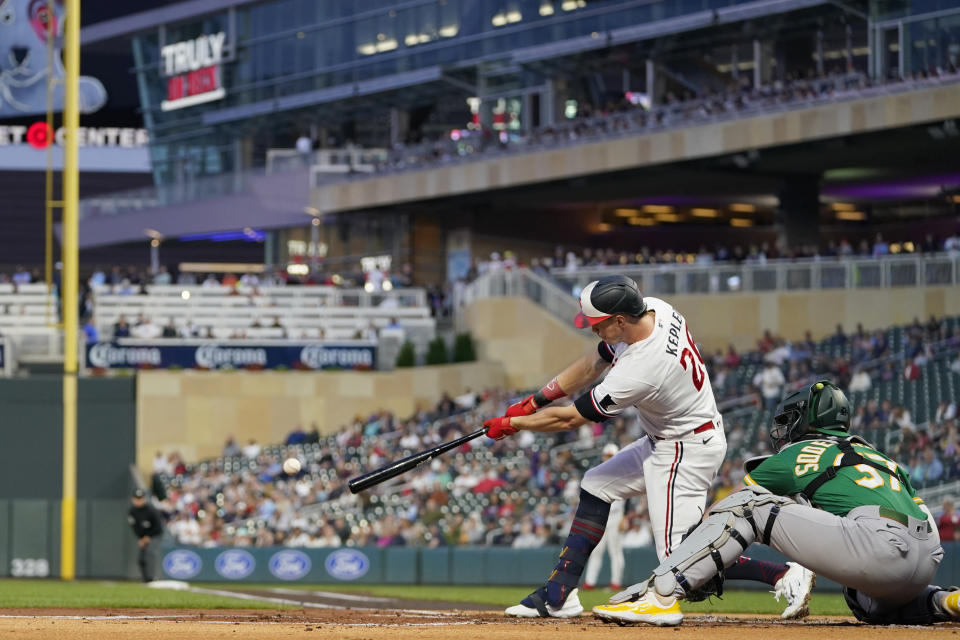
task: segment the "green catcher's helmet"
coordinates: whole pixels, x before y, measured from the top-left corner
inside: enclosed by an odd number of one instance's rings
[[[778,405],[773,420],[773,426],[770,435],[774,450],[779,451],[787,444],[819,435],[842,437],[849,436],[851,409],[849,401],[843,392],[832,382],[825,380],[820,380],[788,394]]]

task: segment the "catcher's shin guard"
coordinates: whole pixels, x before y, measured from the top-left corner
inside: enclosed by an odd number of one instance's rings
[[[573,589],[577,587],[589,556],[600,541],[604,533],[610,509],[610,504],[581,488],[579,505],[559,559],[544,588],[539,589],[528,597],[532,602],[527,606],[535,606],[536,597],[542,598],[549,604],[556,607],[561,605]],[[526,598],[521,604],[527,604]],[[540,593],[545,590],[545,594]]]
[[[781,505],[793,504],[794,500],[772,494],[760,487],[747,487],[747,489],[728,496],[714,505],[709,516],[676,547],[671,554],[655,569],[651,578],[611,597],[611,602],[623,602],[640,597],[652,586],[658,594],[669,597],[676,594],[678,584],[685,593],[702,585],[733,563],[746,548],[756,540],[768,543],[772,529]],[[754,515],[755,508],[771,504],[766,520],[761,528]]]

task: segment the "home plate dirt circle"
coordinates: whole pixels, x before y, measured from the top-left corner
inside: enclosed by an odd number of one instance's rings
[[[543,640],[548,633],[549,640],[583,640],[586,633],[591,638],[670,638],[674,640],[702,640],[707,632],[712,640],[768,640],[772,637],[811,639],[901,640],[905,638],[955,637],[960,631],[960,624],[925,627],[870,627],[844,617],[812,617],[800,622],[783,622],[773,616],[741,615],[690,615],[681,627],[661,628],[642,626],[623,627],[604,623],[589,614],[573,620],[507,619],[498,611],[458,609],[434,610],[421,608],[425,603],[413,601],[414,608],[306,608],[299,610],[269,611],[243,610],[7,609],[0,611],[0,638],[67,638],[85,640],[140,638],[167,638],[188,640],[238,638],[266,639],[300,637],[325,637],[352,640]]]

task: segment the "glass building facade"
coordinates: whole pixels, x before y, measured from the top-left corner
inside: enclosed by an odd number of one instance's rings
[[[389,137],[391,107],[405,109],[419,105],[437,105],[455,94],[452,107],[471,117],[465,97],[483,92],[523,94],[523,89],[543,82],[542,71],[503,64],[510,54],[526,48],[572,43],[561,55],[602,47],[598,35],[631,25],[640,25],[745,3],[739,0],[438,0],[278,0],[240,6],[134,35],[133,44],[135,67],[146,126],[151,132],[156,183],[161,185],[253,166],[261,162],[264,150],[272,146],[292,146],[292,140],[308,126],[356,119],[356,139]],[[224,33],[223,56],[218,69],[223,98],[165,112],[162,106],[170,95],[164,47]],[[278,101],[300,106],[276,108]]]
[[[133,36],[135,67],[146,127],[150,130],[155,183],[161,186],[263,165],[266,149],[291,146],[307,130],[337,130],[336,143],[354,141],[365,146],[387,146],[400,120],[420,119],[416,125],[466,123],[472,116],[469,98],[510,100],[511,125],[521,128],[542,123],[544,86],[566,93],[551,110],[560,119],[579,90],[603,94],[595,86],[614,83],[621,96],[631,82],[645,88],[643,75],[631,76],[628,61],[641,68],[644,59],[673,47],[681,51],[673,77],[694,87],[698,66],[683,69],[682,56],[694,52],[735,74],[757,49],[736,25],[768,13],[796,12],[796,28],[810,24],[778,58],[781,71],[792,57],[809,66],[816,28],[820,42],[846,51],[847,65],[882,76],[957,63],[960,0],[873,0],[856,4],[853,11],[817,0],[792,3],[732,0],[275,0],[237,6],[145,30]],[[583,53],[623,46],[626,58],[583,59]],[[793,27],[789,23],[770,21],[770,39]],[[752,28],[762,33],[765,21],[755,18]],[[426,106],[433,111],[411,115],[411,111]],[[437,116],[438,107],[456,116]],[[684,43],[685,32],[698,34]],[[689,19],[702,15],[703,25]]]

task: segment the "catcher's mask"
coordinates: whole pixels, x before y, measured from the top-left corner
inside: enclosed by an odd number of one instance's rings
[[[820,435],[847,437],[850,423],[850,404],[844,393],[833,382],[821,380],[790,393],[779,404],[776,410],[770,435],[774,451],[779,451],[787,444]]]

